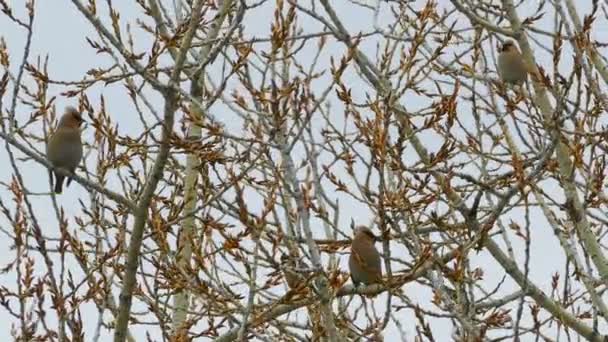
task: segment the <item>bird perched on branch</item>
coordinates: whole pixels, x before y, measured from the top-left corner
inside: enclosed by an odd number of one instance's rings
[[[54,167],[63,168],[74,173],[82,158],[83,152],[81,137],[80,126],[84,121],[80,113],[74,107],[68,106],[61,118],[56,129],[49,138],[47,146],[47,158]],[[57,195],[62,193],[62,188],[65,177],[57,172],[54,172],[55,180],[54,187],[54,191]],[[72,179],[68,176],[67,187],[70,184]],[[52,181],[52,176],[53,172],[49,171]]]
[[[506,40],[500,49],[498,57],[498,74],[505,83],[522,86],[527,79],[527,76],[530,70],[518,48],[513,40]]]
[[[381,257],[374,244],[377,240],[377,238],[370,229],[364,226],[359,226],[355,229],[353,239],[351,245],[351,253],[349,259],[349,266],[351,274],[351,279],[356,287],[359,283],[363,283],[367,285],[381,282],[382,278]]]

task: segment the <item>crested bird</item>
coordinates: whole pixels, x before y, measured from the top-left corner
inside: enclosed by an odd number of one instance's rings
[[[527,75],[530,70],[518,48],[513,40],[506,40],[500,49],[498,56],[498,73],[503,82],[521,86],[527,79]]]
[[[80,113],[74,107],[68,106],[59,121],[57,128],[51,135],[48,141],[47,148],[47,158],[54,167],[66,169],[71,172],[74,173],[83,156],[83,149],[81,137],[80,127],[84,121]],[[49,171],[52,180],[53,172],[55,177],[54,191],[57,195],[62,193],[62,188],[65,176],[58,173]],[[71,177],[68,177],[67,186],[71,183]]]
[[[370,229],[364,226],[359,226],[355,229],[353,239],[351,245],[351,253],[349,259],[349,266],[351,274],[351,279],[356,287],[359,283],[363,283],[367,285],[382,282],[382,276],[381,259],[379,253],[375,247],[374,243],[376,242],[377,238]]]

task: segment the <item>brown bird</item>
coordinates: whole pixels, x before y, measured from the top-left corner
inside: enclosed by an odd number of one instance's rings
[[[499,51],[498,60],[498,72],[503,82],[521,86],[526,81],[529,69],[518,48],[513,40],[506,40]]]
[[[351,275],[351,279],[356,287],[359,283],[363,283],[367,285],[382,282],[382,276],[381,260],[379,252],[376,249],[374,244],[377,239],[370,229],[364,226],[359,226],[355,229],[353,239],[351,245],[351,253],[349,259],[349,264]]]
[[[60,120],[56,129],[49,138],[47,148],[47,157],[53,166],[66,169],[73,173],[80,162],[82,158],[83,152],[80,129],[81,124],[84,122],[80,113],[73,107],[67,107],[63,115]],[[54,191],[57,195],[62,193],[62,187],[65,177],[55,171],[55,184]],[[70,184],[72,179],[68,176],[67,187]],[[49,171],[52,180],[52,172]]]
[[[308,277],[308,273],[299,271],[298,268],[298,264],[294,258],[287,254],[281,254],[281,267],[283,272],[283,276],[290,289],[295,289],[300,288],[305,286],[306,278]]]

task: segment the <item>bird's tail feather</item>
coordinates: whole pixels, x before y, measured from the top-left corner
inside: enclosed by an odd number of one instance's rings
[[[54,191],[57,194],[61,194],[62,192],[62,188],[65,176],[55,174],[56,181]]]

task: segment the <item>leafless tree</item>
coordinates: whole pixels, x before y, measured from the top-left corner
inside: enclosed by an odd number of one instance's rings
[[[0,136],[5,146],[0,158],[0,231],[4,237],[0,303],[13,340],[24,341],[133,341],[147,339],[158,341],[382,341],[608,340],[608,268],[606,231],[608,200],[605,191],[608,70],[601,30],[608,24],[608,2],[480,0],[421,1],[235,0],[56,1],[82,18],[82,43],[98,57],[87,60],[89,70],[76,80],[48,70],[54,56],[36,46],[39,18],[58,15],[44,12],[40,1],[0,2],[1,24],[19,34],[20,45],[0,40]],[[84,129],[85,157],[75,174],[53,167],[45,157],[45,143],[55,126],[60,98],[77,105],[89,125]],[[353,226],[366,224],[379,236],[384,276],[381,284],[352,286],[347,262]],[[507,38],[515,41],[531,71],[525,86],[503,84],[496,71],[498,48]],[[52,194],[50,183],[35,176],[50,169],[75,179],[63,195]],[[283,275],[297,276],[288,287]]]

